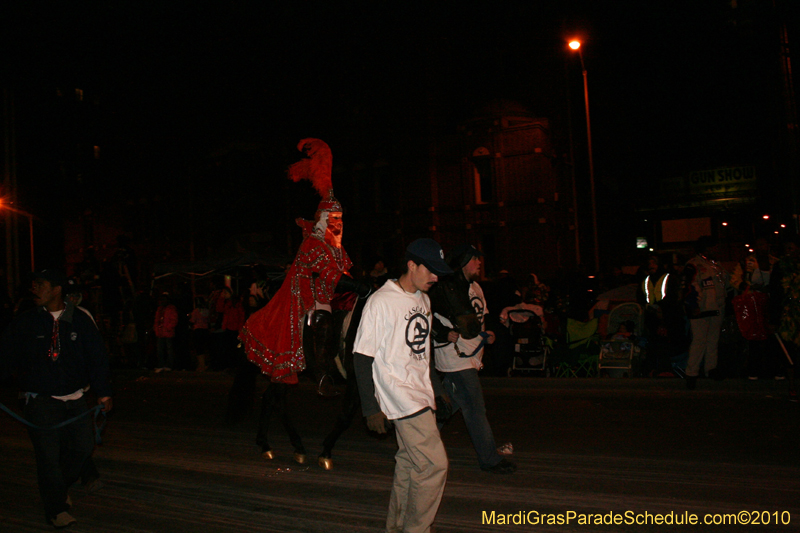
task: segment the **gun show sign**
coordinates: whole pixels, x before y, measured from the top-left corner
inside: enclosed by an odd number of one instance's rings
[[[751,166],[731,167],[691,172],[688,176],[686,183],[690,195],[730,195],[755,190],[757,185],[755,167]]]

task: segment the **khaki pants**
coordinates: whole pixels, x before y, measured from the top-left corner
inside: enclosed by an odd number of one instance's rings
[[[399,448],[395,457],[396,463],[387,519],[387,533],[428,533],[435,518],[444,490],[449,462],[436,423],[434,412],[430,410],[412,418],[394,421],[397,441]]]
[[[701,361],[704,363],[704,368],[707,373],[717,367],[718,351],[718,346],[723,320],[722,316],[709,317],[690,320],[692,339],[689,349],[689,356],[686,369],[686,375],[690,377],[697,377],[699,373]]]

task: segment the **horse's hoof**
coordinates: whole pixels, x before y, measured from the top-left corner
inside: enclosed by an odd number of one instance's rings
[[[307,459],[307,458],[306,454],[297,452],[295,452],[294,455],[294,459],[296,463],[301,464],[301,465],[306,463]]]
[[[320,456],[318,459],[318,462],[319,466],[328,471],[332,470],[333,466],[333,463],[332,458],[328,458]]]
[[[266,450],[262,452],[262,458],[266,459],[267,460],[273,460],[275,457],[273,450],[269,449],[271,450]]]
[[[317,388],[317,395],[328,398],[337,396],[341,393],[335,389],[333,379],[330,375],[324,374],[318,383]]]

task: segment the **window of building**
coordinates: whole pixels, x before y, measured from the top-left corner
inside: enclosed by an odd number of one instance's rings
[[[472,159],[474,176],[475,198],[476,204],[484,204],[494,201],[492,162],[491,154],[486,148],[480,147],[473,152]]]

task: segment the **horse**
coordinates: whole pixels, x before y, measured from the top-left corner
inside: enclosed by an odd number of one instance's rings
[[[446,283],[438,282],[430,290],[432,310],[438,321],[442,316],[451,324],[453,329],[464,339],[472,339],[481,334],[482,326],[483,304],[477,300],[471,301],[469,296],[468,287],[459,287],[460,283]]]
[[[353,365],[353,348],[358,327],[366,299],[350,298],[350,304],[345,304],[345,309],[333,311],[333,344],[326,352],[330,354],[339,372],[345,380],[345,389],[341,399],[341,407],[333,427],[323,440],[321,452],[318,457],[318,463],[324,470],[331,470],[333,466],[332,451],[339,438],[350,426],[361,406]],[[293,419],[287,408],[287,399],[290,389],[288,384],[269,381],[262,398],[256,442],[262,449],[262,457],[270,461],[276,456],[269,444],[269,423],[273,413],[277,414],[288,435],[294,450],[294,461],[304,465],[307,461],[307,453],[301,437],[294,424]],[[255,391],[256,378],[260,373],[258,367],[249,361],[242,355],[239,367],[230,392],[226,419],[229,424],[237,423],[252,407]],[[304,333],[304,350],[314,345],[313,339],[306,339]],[[306,353],[307,359],[313,359],[312,354]],[[329,361],[329,366],[333,366],[333,361]]]

